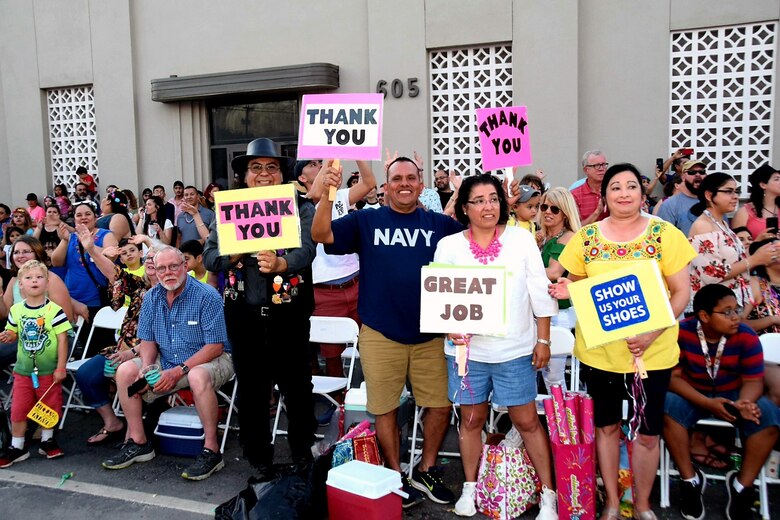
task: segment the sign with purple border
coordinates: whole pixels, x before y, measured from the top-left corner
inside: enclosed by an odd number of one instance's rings
[[[383,94],[320,94],[303,96],[298,146],[298,158],[319,159],[331,158],[361,160],[381,160],[382,156],[381,136],[382,132]]]
[[[526,106],[515,106],[513,107],[485,108],[477,109],[477,122],[482,158],[482,167],[485,172],[508,167],[529,165],[532,163],[528,121]]]

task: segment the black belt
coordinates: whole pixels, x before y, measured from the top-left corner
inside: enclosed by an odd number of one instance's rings
[[[257,305],[245,304],[239,304],[247,308],[252,312],[258,312],[261,317],[270,317],[270,306]]]
[[[356,276],[351,279],[345,282],[338,284],[318,283],[314,286],[327,289],[345,289],[353,286],[358,283],[359,277],[360,276]]]

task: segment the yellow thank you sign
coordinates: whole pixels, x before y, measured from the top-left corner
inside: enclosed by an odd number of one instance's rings
[[[263,250],[271,250],[301,247],[301,234],[295,187],[291,184],[282,185],[215,192],[215,205],[220,254],[225,255],[252,253]]]

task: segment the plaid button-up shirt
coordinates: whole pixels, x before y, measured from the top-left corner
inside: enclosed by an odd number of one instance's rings
[[[185,288],[169,307],[167,301],[167,291],[160,283],[148,291],[144,297],[139,320],[137,335],[139,339],[154,342],[158,345],[162,369],[168,369],[183,363],[207,344],[225,344],[227,337],[222,299],[214,288],[187,276]]]

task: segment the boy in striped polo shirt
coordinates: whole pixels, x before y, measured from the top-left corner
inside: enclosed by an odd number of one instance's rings
[[[693,297],[694,316],[681,322],[679,332],[680,362],[673,372],[665,404],[664,439],[681,476],[681,515],[687,519],[703,519],[705,514],[702,496],[706,483],[705,475],[692,465],[689,446],[689,430],[698,420],[714,417],[734,424],[743,439],[744,457],[741,469],[727,473],[726,486],[729,498],[726,513],[730,520],[750,518],[753,501],[753,482],[769,456],[778,438],[780,419],[776,405],[763,396],[763,351],[758,337],[752,329],[741,322],[742,308],[738,306],[734,293],[723,285],[713,284],[704,287]]]

